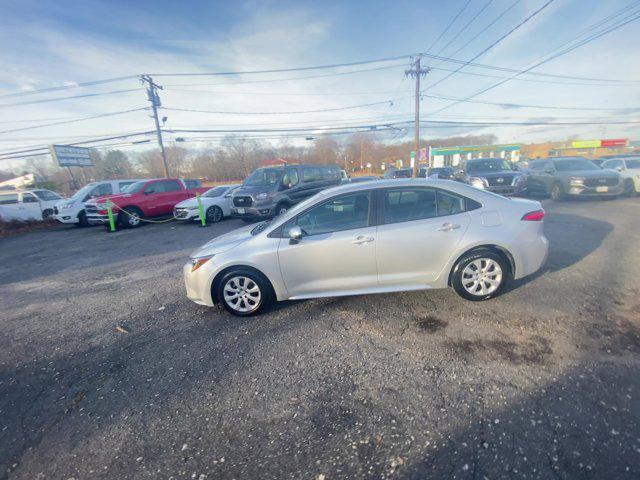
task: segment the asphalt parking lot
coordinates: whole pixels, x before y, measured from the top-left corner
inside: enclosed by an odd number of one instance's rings
[[[255,319],[239,319],[189,302],[185,296],[180,270],[190,252],[208,239],[241,225],[233,219],[205,229],[192,225],[154,225],[108,234],[101,228],[81,229],[65,227],[0,240],[0,479],[171,478],[300,479],[373,478],[515,478],[640,478],[640,260],[640,198],[555,204],[544,201],[547,213],[545,228],[552,249],[544,271],[515,285],[499,298],[483,303],[466,302],[450,291],[416,292],[283,303]]]

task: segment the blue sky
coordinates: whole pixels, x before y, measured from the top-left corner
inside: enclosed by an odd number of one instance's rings
[[[399,2],[366,1],[340,2],[260,2],[68,1],[48,2],[3,0],[0,4],[0,94],[140,73],[231,71],[267,68],[283,68],[363,60],[425,51],[467,0]],[[169,107],[229,111],[276,111],[328,109],[394,99],[394,104],[323,113],[290,115],[223,115],[165,111],[170,127],[204,127],[214,125],[304,124],[333,125],[365,119],[401,117],[412,112],[411,81],[402,78],[406,60],[376,65],[390,68],[351,75],[282,81],[287,78],[325,72],[217,77],[157,77],[158,82],[164,85],[163,104]],[[575,35],[589,25],[631,3],[621,1],[555,0],[546,10],[476,61],[481,63],[519,69],[570,41]],[[635,22],[539,68],[536,72],[632,80],[640,79],[640,22]],[[639,86],[579,86],[513,81],[478,97],[485,101],[568,106],[629,107],[640,106]],[[20,124],[0,123],[0,130],[33,124],[26,121],[83,116],[147,106],[143,90],[123,94],[0,108],[7,122],[15,120]],[[144,111],[74,124],[0,135],[0,150],[147,129],[153,125]],[[600,126],[459,128],[424,130],[424,137],[440,137],[460,133],[495,133],[501,142],[555,140],[576,136],[583,138],[620,137],[640,138],[635,128],[627,125]],[[611,117],[613,112],[518,109],[467,103],[453,106],[434,119],[493,120],[574,117],[583,121],[593,117]],[[493,0],[467,29],[462,28],[489,0],[473,0],[430,53],[450,55],[515,1]],[[455,54],[456,59],[468,60],[546,2],[542,0],[521,0],[503,18],[469,45]],[[429,91],[461,98],[493,83],[496,79],[458,74]],[[136,79],[100,86],[18,98],[28,100],[140,87]],[[421,108],[425,116],[451,102],[424,98]],[[425,81],[427,89],[447,72],[433,70]],[[426,65],[453,68],[453,64],[425,61]],[[467,67],[464,71],[496,74],[490,71]],[[636,121],[639,116],[631,114],[623,118]]]

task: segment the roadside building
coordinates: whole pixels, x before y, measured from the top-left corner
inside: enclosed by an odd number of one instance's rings
[[[435,167],[450,166],[457,166],[467,160],[475,158],[503,158],[511,162],[515,162],[519,160],[520,156],[520,144],[506,144],[502,145],[459,146],[451,147],[431,147],[431,165]]]
[[[522,145],[521,153],[523,158],[532,159],[559,156],[583,156],[589,158],[598,158],[603,156],[621,154],[632,153],[637,148],[633,145],[637,142],[631,142],[627,139],[597,139],[595,140],[576,140],[561,142],[549,142],[537,144]]]

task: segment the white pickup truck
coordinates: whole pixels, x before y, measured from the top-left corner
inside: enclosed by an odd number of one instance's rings
[[[41,220],[53,216],[55,205],[61,201],[63,197],[53,191],[42,189],[26,189],[24,190],[8,190],[0,191],[0,220],[6,221],[17,220],[21,221],[36,220]]]

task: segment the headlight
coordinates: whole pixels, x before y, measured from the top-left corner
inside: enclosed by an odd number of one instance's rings
[[[75,204],[75,202],[68,202],[70,203],[63,204],[61,208],[64,210],[64,209],[68,209],[73,207]]]
[[[584,185],[584,181],[585,179],[581,177],[571,177],[570,180],[570,185],[575,186],[582,186]]]
[[[470,185],[476,188],[481,189],[486,189],[484,188],[489,185],[486,179],[479,177],[471,177],[469,180]]]
[[[263,192],[265,193],[260,193],[255,196],[256,200],[262,200],[267,199],[270,195],[269,193]]]
[[[207,256],[197,257],[191,259],[191,272],[195,271],[208,262],[215,255],[209,255]]]

